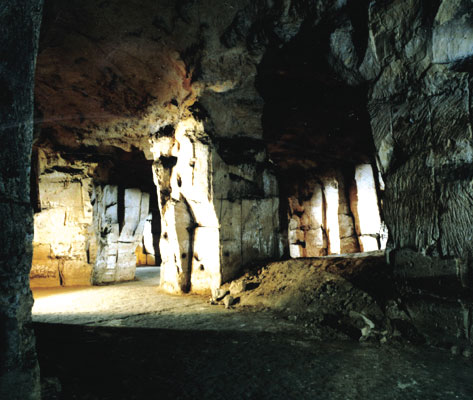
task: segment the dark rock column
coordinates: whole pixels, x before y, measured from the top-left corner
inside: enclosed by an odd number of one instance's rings
[[[42,0],[10,0],[1,4],[0,11],[0,185],[0,391],[0,399],[40,399],[39,372],[35,351],[35,345],[31,322],[31,307],[33,302],[29,286],[29,272],[31,267],[33,226],[29,182],[32,139],[34,71],[42,6]]]

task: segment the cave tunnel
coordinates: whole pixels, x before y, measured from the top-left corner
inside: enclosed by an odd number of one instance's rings
[[[289,251],[292,258],[309,257],[380,250],[386,247],[387,229],[382,219],[382,194],[384,184],[377,167],[375,151],[367,107],[368,96],[366,83],[354,76],[345,79],[330,58],[330,45],[335,34],[333,24],[328,23],[315,27],[302,27],[299,33],[289,42],[281,46],[269,47],[259,66],[256,85],[264,100],[263,123],[264,137],[270,158],[279,168],[282,207],[286,207]],[[354,46],[350,51],[354,53],[359,49]],[[347,57],[357,58],[353,53]]]
[[[152,174],[152,161],[146,159],[142,152],[133,149],[129,152],[112,148],[102,149],[98,152],[83,150],[55,152],[43,142],[40,134],[33,150],[32,165],[32,188],[35,216],[35,235],[33,241],[33,258],[30,282],[33,288],[43,287],[96,285],[134,279],[136,266],[155,266],[160,264],[159,244],[160,230],[160,217],[157,199],[157,193]]]
[[[143,153],[136,150],[130,152],[116,151],[119,155],[117,161],[112,161],[113,168],[109,169],[107,184],[118,186],[118,219],[120,230],[123,228],[124,218],[124,206],[125,192],[126,188],[138,188],[142,193],[150,194],[149,205],[149,212],[143,230],[143,238],[136,250],[138,266],[160,266],[159,241],[161,230],[160,216],[157,195],[157,188],[153,181],[152,170],[152,161],[146,159]]]
[[[473,395],[473,230],[473,100],[473,14],[470,0],[334,0],[168,0],[112,1],[10,0],[0,7],[0,398],[9,400],[98,399],[207,399],[218,395],[230,399],[471,399]],[[146,275],[147,267],[160,264],[159,277]],[[45,295],[33,297],[31,287]],[[52,294],[63,291],[60,301]],[[144,272],[146,280],[134,278]]]

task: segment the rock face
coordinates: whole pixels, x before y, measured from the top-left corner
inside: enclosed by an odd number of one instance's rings
[[[143,233],[143,238],[142,243],[139,244],[136,249],[137,259],[137,266],[153,266],[157,265],[157,259],[156,255],[159,250],[159,244],[157,247],[155,244],[155,238],[159,238],[161,232],[156,230],[156,224],[154,221],[152,213],[150,213],[146,219],[144,226]]]
[[[68,163],[55,154],[48,154],[44,151],[39,150],[36,159],[36,170],[38,174],[38,191],[37,196],[38,208],[34,218],[33,258],[30,276],[31,287],[35,287],[90,285],[92,267],[89,263],[89,249],[91,245],[91,228],[93,221],[93,212],[90,195],[93,184],[91,178],[87,176],[88,166],[81,163]]]
[[[118,187],[113,185],[107,185],[103,188],[97,187],[94,192],[94,213],[96,217],[95,225],[96,237],[100,238],[97,243],[97,254],[94,267],[92,281],[96,284],[130,280],[134,279],[137,262],[136,250],[143,238],[144,228],[149,212],[149,194],[141,192],[139,188],[129,188],[124,190],[123,199],[119,199]],[[124,203],[123,221],[119,222],[118,207],[120,200]]]
[[[380,166],[386,186],[383,202],[385,219],[390,232],[391,261],[409,300],[409,311],[421,331],[428,334],[435,332],[436,341],[456,337],[461,340],[471,341],[471,323],[465,316],[471,312],[472,303],[467,299],[471,286],[471,224],[472,214],[471,187],[472,139],[470,91],[471,85],[470,64],[472,52],[471,25],[471,3],[467,1],[445,1],[433,2],[395,1],[386,6],[374,5],[369,9],[369,23],[370,39],[366,56],[362,66],[371,85],[368,107]],[[454,307],[458,295],[462,298],[460,307]],[[439,324],[439,319],[457,322]]]
[[[305,257],[315,257],[333,254],[355,253],[362,251],[374,251],[385,248],[385,244],[382,240],[384,233],[380,215],[378,196],[372,166],[368,164],[363,164],[346,173],[334,170],[321,172],[312,171],[301,176],[287,178],[287,182],[292,182],[285,191],[291,195],[288,200],[288,237],[290,254],[292,258]]]
[[[360,249],[363,251],[371,251],[380,249],[383,246],[381,242],[384,235],[382,222],[380,218],[376,184],[372,166],[369,164],[364,164],[356,167],[355,172],[355,187],[350,192],[350,207],[353,213],[357,235],[359,236]]]
[[[141,184],[137,181],[129,182],[119,173],[123,183],[119,186],[104,183],[117,178],[109,170],[113,168],[102,160],[89,160],[63,159],[59,153],[46,148],[39,148],[35,158],[36,164],[34,169],[37,175],[37,207],[34,220],[33,259],[30,279],[32,287],[76,286],[133,280],[138,258],[136,252],[138,247],[142,245],[146,220],[151,226],[150,205],[150,194],[139,189],[126,186]],[[99,176],[104,168],[108,171],[108,176],[104,177]],[[151,170],[148,179],[152,179]],[[149,230],[152,236],[152,226]]]
[[[39,373],[36,357],[34,336],[31,326],[31,315],[32,297],[29,287],[28,274],[31,267],[33,226],[29,188],[29,170],[33,129],[33,91],[35,60],[41,15],[42,1],[28,0],[26,1],[12,1],[2,4],[0,11],[0,49],[2,62],[0,69],[0,169],[0,256],[0,398],[16,400],[40,398]]]
[[[268,173],[259,183],[250,184],[258,178],[255,165],[232,166],[225,163],[210,143],[202,123],[190,118],[180,122],[171,136],[156,136],[153,140],[152,150],[155,160],[155,170],[156,183],[159,189],[159,204],[161,212],[162,230],[160,249],[162,260],[162,286],[171,291],[204,291],[218,287],[222,282],[230,279],[238,273],[242,265],[263,258],[275,257],[279,254],[277,210],[279,202],[275,192],[275,178]],[[259,191],[259,198],[253,198],[253,192]]]

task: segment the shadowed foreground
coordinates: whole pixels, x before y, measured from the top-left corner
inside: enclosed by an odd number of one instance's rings
[[[375,345],[346,342],[330,343],[314,341],[299,333],[278,334],[259,332],[170,330],[159,329],[96,327],[34,323],[43,384],[43,399],[211,399],[215,398],[236,399],[471,399],[473,395],[473,365],[471,361],[442,350],[401,345]],[[63,391],[59,395],[55,389],[59,382]]]

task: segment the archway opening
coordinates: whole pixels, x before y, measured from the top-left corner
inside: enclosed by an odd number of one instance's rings
[[[286,223],[289,255],[294,258],[321,256],[379,250],[386,248],[387,230],[383,222],[382,205],[383,182],[376,165],[375,153],[367,109],[367,87],[358,73],[352,72],[351,66],[360,62],[356,52],[362,52],[353,41],[355,37],[353,25],[348,21],[331,21],[315,29],[309,24],[290,42],[282,46],[273,46],[268,49],[259,67],[257,86],[265,101],[263,124],[265,138],[271,159],[279,168],[282,211],[281,218]],[[340,60],[334,52],[342,44],[347,46],[351,59]]]
[[[81,152],[56,149],[43,141],[35,146],[33,161],[32,187],[37,195],[35,203],[35,232],[33,244],[33,259],[30,277],[31,287],[85,286],[131,280],[135,279],[136,266],[160,266],[159,244],[160,228],[160,217],[157,200],[157,193],[152,174],[152,161],[147,160],[142,152],[136,149],[127,152],[117,148],[105,148]],[[159,270],[155,268],[154,275],[159,274]]]
[[[152,161],[146,159],[142,152],[134,149],[130,152],[116,151],[113,159],[99,165],[94,183],[93,194],[94,220],[94,227],[97,238],[97,247],[92,282],[96,284],[133,280],[138,268],[160,266],[159,240],[161,232],[161,227],[156,188],[153,181],[152,168]]]

